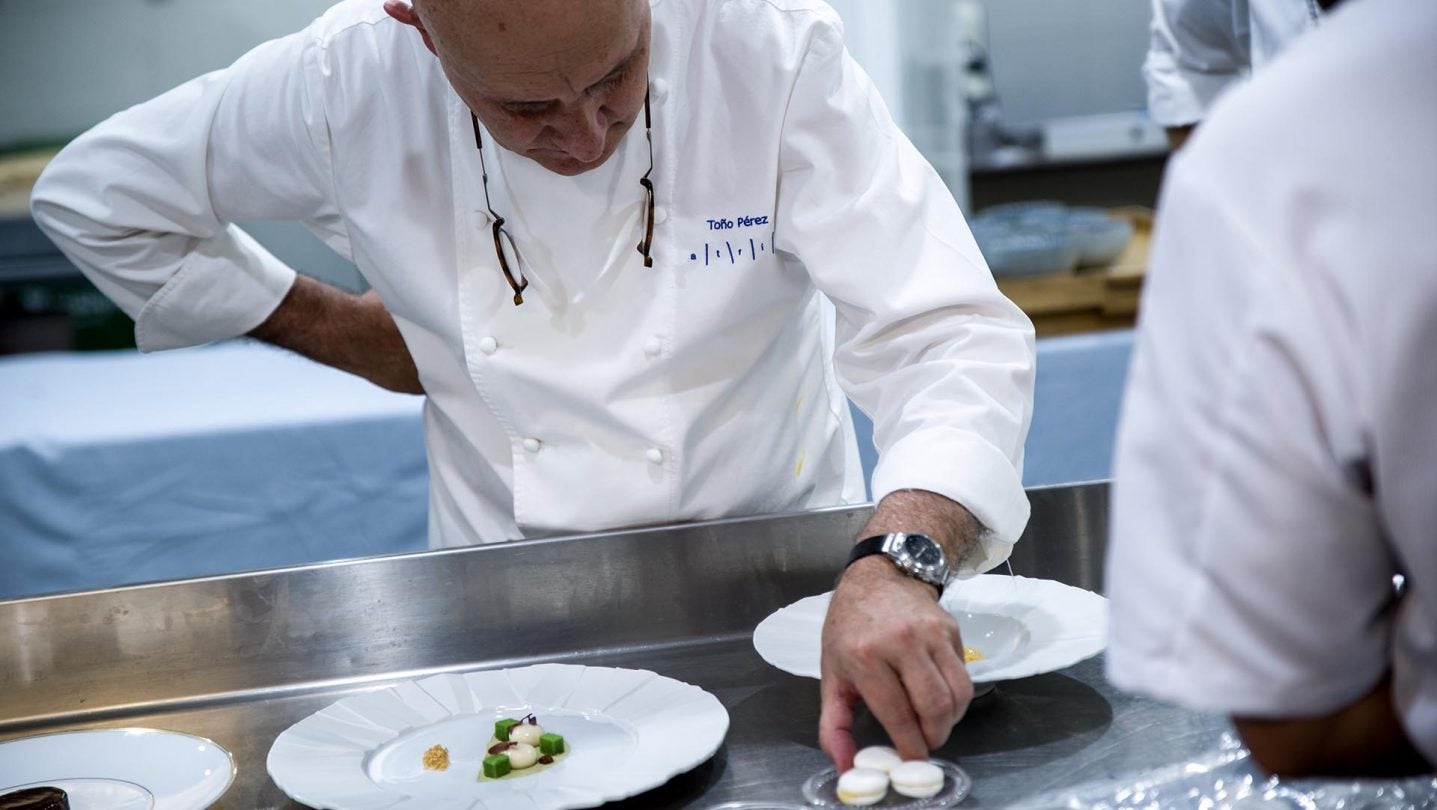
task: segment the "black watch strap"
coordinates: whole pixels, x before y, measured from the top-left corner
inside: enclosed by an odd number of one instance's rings
[[[852,547],[846,567],[865,557],[883,553],[883,546],[887,535],[876,535],[859,541]]]
[[[855,562],[865,557],[882,554],[886,557],[885,545],[890,535],[880,534],[863,539],[855,543],[850,552],[849,558],[845,566],[845,570]],[[904,569],[896,560],[888,559],[900,572],[937,589],[938,596],[941,598],[945,589],[944,584],[929,580]]]

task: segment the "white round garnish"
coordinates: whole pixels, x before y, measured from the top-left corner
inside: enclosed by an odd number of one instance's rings
[[[886,746],[870,746],[859,751],[854,758],[854,766],[858,768],[868,768],[882,771],[886,773],[890,772],[903,761],[894,748]]]
[[[524,743],[517,743],[504,752],[508,757],[512,768],[516,770],[526,769],[535,765],[539,757],[539,750],[532,745]]]
[[[513,727],[510,732],[510,740],[514,742],[523,743],[533,746],[539,745],[540,737],[544,732],[542,725],[522,723]]]
[[[845,805],[864,806],[875,804],[885,796],[889,782],[888,775],[879,770],[868,768],[854,768],[844,773],[839,777],[836,787],[837,798]]]
[[[926,761],[908,761],[901,764],[892,770],[889,775],[894,790],[902,795],[913,798],[927,798],[935,795],[942,790],[944,782],[944,773],[938,766]]]

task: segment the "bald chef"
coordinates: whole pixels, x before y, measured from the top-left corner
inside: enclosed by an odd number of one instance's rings
[[[103,291],[135,318],[138,347],[149,352],[249,334],[396,390],[425,394],[432,546],[454,546],[573,531],[797,510],[864,501],[864,487],[844,392],[873,417],[881,456],[871,484],[878,505],[839,584],[824,627],[822,746],[844,768],[853,759],[852,708],[862,699],[909,758],[945,741],[972,697],[956,624],[935,602],[945,578],[988,569],[1005,558],[1029,516],[1019,472],[1030,412],[1035,352],[1030,321],[999,293],[949,191],[897,128],[869,80],[846,52],[837,15],[817,0],[437,0],[345,0],[301,32],[260,46],[233,64],[112,117],[65,148],[37,184],[34,218]],[[357,265],[373,291],[356,297],[297,275],[231,223],[247,219],[297,219]]]

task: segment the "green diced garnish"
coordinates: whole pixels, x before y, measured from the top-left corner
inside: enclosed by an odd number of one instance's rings
[[[494,735],[496,739],[502,742],[506,742],[510,740],[509,734],[514,727],[520,724],[519,720],[508,718],[497,720],[495,724]]]
[[[500,778],[511,772],[511,764],[508,756],[504,754],[497,754],[484,757],[482,762],[483,776],[490,778]]]
[[[539,744],[540,753],[544,755],[557,755],[565,752],[565,744],[564,739],[561,735],[550,733],[540,735]]]

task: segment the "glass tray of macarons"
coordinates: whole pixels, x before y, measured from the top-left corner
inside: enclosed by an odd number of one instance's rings
[[[803,786],[803,796],[811,806],[836,808],[849,807],[903,808],[907,810],[926,810],[951,807],[962,801],[972,789],[972,778],[955,764],[937,759],[904,761],[891,746],[872,746],[860,750],[854,757],[854,767],[841,774],[831,767],[810,778]]]

